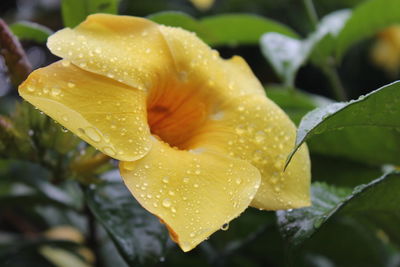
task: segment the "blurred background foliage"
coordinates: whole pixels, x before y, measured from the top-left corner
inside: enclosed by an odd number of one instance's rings
[[[156,0],[148,1],[126,0],[1,0],[0,16],[21,41],[22,49],[15,48],[3,24],[1,36],[0,79],[0,266],[266,266],[400,266],[400,175],[396,170],[400,164],[400,83],[387,84],[399,79],[400,61],[400,16],[400,2],[392,0],[315,0],[279,0],[224,0],[208,1],[209,7],[187,0]],[[313,207],[298,210],[271,212],[249,209],[222,231],[216,233],[191,252],[183,253],[170,240],[165,229],[154,216],[142,209],[121,183],[116,162],[107,158],[19,98],[16,88],[29,71],[58,60],[46,49],[45,42],[48,35],[66,26],[75,26],[90,13],[105,12],[147,17],[164,24],[179,26],[196,32],[198,36],[218,50],[224,58],[237,54],[246,59],[256,75],[265,86],[268,96],[284,109],[299,127],[297,145],[307,141],[311,150],[313,183]],[[357,101],[335,103],[360,97]]]

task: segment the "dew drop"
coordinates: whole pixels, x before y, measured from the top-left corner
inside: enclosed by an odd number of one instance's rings
[[[188,178],[190,177],[184,177],[183,180],[184,183],[188,183],[190,179]]]
[[[85,129],[84,132],[92,141],[96,142],[100,142],[101,140],[101,138],[96,129],[92,128],[93,127],[89,127]]]
[[[162,181],[165,183],[168,183],[169,182],[169,178],[170,177],[167,176],[163,177]]]
[[[28,86],[27,89],[29,92],[34,92],[35,90],[35,88],[30,86]]]
[[[114,156],[116,154],[115,150],[110,147],[104,147],[103,150],[107,155]]]
[[[68,82],[67,85],[69,88],[74,88],[75,86],[75,84],[71,82]]]
[[[61,63],[63,67],[67,67],[70,66],[70,61],[66,60],[63,60]]]
[[[221,230],[225,231],[229,229],[229,225],[230,224],[226,223],[222,225]]]
[[[169,198],[167,198],[162,201],[162,205],[167,208],[169,208],[171,206],[171,202]]]
[[[241,184],[242,181],[240,177],[236,178],[236,182],[235,180],[236,184],[239,184],[237,185]]]
[[[66,122],[69,120],[68,116],[66,115],[62,115],[62,120]]]

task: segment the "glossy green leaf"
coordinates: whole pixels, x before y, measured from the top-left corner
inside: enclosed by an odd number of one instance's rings
[[[75,27],[80,23],[85,20],[88,15],[96,13],[100,13],[117,14],[119,0],[62,0],[61,8],[64,25],[66,27]]]
[[[347,9],[343,10],[337,11],[331,13],[323,18],[320,23],[317,32],[313,36],[315,44],[312,51],[311,55],[311,59],[314,63],[318,64],[326,62],[330,56],[332,56],[333,52],[336,47],[337,38],[343,28],[348,20],[351,16],[352,12]]]
[[[20,40],[31,40],[35,41],[39,43],[44,43],[46,42],[48,37],[53,33],[53,31],[46,27],[42,25],[36,23],[24,21],[21,21],[10,25],[10,29],[12,30],[13,34],[17,36]]]
[[[161,12],[152,15],[148,18],[158,23],[170,26],[181,27],[187,30],[195,32],[203,41],[212,46],[231,45],[257,44],[261,35],[267,32],[277,32],[286,35],[286,36],[297,37],[296,33],[288,27],[270,19],[254,15],[246,14],[229,14],[210,16],[198,20],[184,13],[183,12],[168,12]]]
[[[23,190],[16,190],[18,191],[22,191],[22,194],[15,194],[12,192],[5,194],[0,200],[0,205],[6,205],[11,202],[17,204],[26,201],[25,203],[47,204],[57,205],[77,209],[81,208],[81,197],[79,197],[80,189],[75,187],[74,195],[72,195],[63,190],[64,184],[53,185],[51,182],[51,175],[49,171],[37,164],[22,161],[8,160],[0,160],[0,180],[17,181],[25,186]],[[12,187],[15,191],[17,186],[15,183]],[[32,174],[36,174],[33,177]]]
[[[359,5],[353,12],[351,16],[338,36],[336,51],[340,58],[350,46],[360,40],[370,37],[386,27],[400,22],[400,15],[399,0],[369,0]]]
[[[139,265],[141,266],[152,263],[158,262],[164,255],[168,238],[168,234],[165,227],[159,221],[156,217],[145,210],[140,205],[133,197],[126,187],[121,183],[110,183],[91,187],[87,193],[87,200],[90,208],[98,220],[104,227],[107,231],[119,250],[121,254],[130,265],[135,266]]]
[[[296,125],[298,125],[304,115],[317,107],[325,105],[332,103],[332,101],[326,98],[316,95],[311,94],[304,92],[299,89],[294,90],[289,88],[268,86],[267,85],[266,90],[267,96],[274,102],[279,105]]]
[[[359,156],[361,160],[365,160],[372,164],[381,164],[385,163],[400,164],[400,120],[400,82],[396,82],[380,88],[358,99],[347,102],[340,102],[316,109],[306,115],[302,120],[298,128],[296,140],[296,147],[289,157],[288,162],[300,145],[315,135],[325,133],[322,139],[328,137],[328,141],[324,143],[330,143],[332,148],[332,154],[339,156],[342,151],[348,158]],[[321,149],[327,149],[323,145],[323,141],[318,143]],[[338,134],[334,131],[339,131]]]
[[[399,212],[400,194],[398,193],[400,189],[400,173],[396,172],[394,173],[386,174],[368,184],[356,187],[352,192],[345,188],[339,188],[320,183],[314,183],[312,187],[312,201],[313,205],[311,207],[288,211],[278,211],[277,213],[279,226],[284,237],[291,246],[297,246],[309,238],[323,226],[334,217],[344,215],[351,215],[364,213],[369,214],[374,214],[378,212],[390,213],[395,214]]]
[[[263,54],[268,60],[276,72],[281,78],[287,86],[294,86],[294,79],[300,67],[307,61],[313,50],[317,46],[321,40],[330,36],[336,36],[349,16],[351,11],[345,10],[341,11],[337,11],[324,17],[319,24],[315,32],[309,35],[306,39],[302,40],[295,39],[280,33],[266,33],[261,38],[260,43]],[[318,50],[321,55],[322,45]]]

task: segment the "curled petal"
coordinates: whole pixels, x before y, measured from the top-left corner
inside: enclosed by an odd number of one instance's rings
[[[192,140],[191,146],[227,154],[231,157],[242,159],[247,161],[259,169],[262,179],[260,188],[251,205],[262,209],[272,210],[296,208],[310,205],[310,163],[307,149],[305,145],[296,154],[287,169],[283,172],[285,161],[293,146],[295,138],[295,126],[281,109],[266,97],[250,96],[233,99],[225,105],[220,107],[219,116],[209,120],[202,133]]]
[[[264,91],[262,86],[256,78],[247,64],[241,57],[236,56],[229,60],[221,59],[217,51],[211,49],[194,34],[179,28],[160,26],[159,28],[168,44],[179,78],[184,81],[187,80],[198,84],[198,90],[203,90],[207,91],[220,101],[225,101],[227,98],[253,94],[264,96]]]
[[[156,87],[160,77],[168,77],[173,68],[173,62],[169,53],[168,47],[157,25],[149,20],[137,17],[119,16],[104,14],[96,14],[90,16],[83,22],[74,29],[65,28],[59,31],[50,37],[47,44],[52,53],[56,55],[69,60],[83,69],[115,79],[132,87],[145,90]]]
[[[245,161],[231,158],[214,153],[198,151],[183,151],[172,148],[167,144],[154,139],[152,150],[143,158],[134,162],[120,162],[121,175],[130,190],[142,206],[160,218],[167,226],[174,241],[176,241],[184,251],[188,251],[207,238],[214,232],[233,219],[246,209],[256,193],[260,182],[260,175],[257,169]]]
[[[146,110],[146,97],[145,92],[135,89],[105,77],[85,71],[75,66],[68,61],[63,60],[46,67],[34,71],[29,77],[18,89],[21,96],[87,142],[111,157],[122,160],[135,160],[144,156],[151,149],[150,131],[147,123]]]

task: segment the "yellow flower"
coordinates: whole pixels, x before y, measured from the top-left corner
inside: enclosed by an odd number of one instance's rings
[[[64,59],[49,66],[35,71],[19,88],[21,96],[86,141],[111,157],[120,160],[120,171],[126,185],[142,206],[162,220],[167,226],[173,239],[185,251],[189,251],[242,212],[249,206],[270,210],[298,208],[309,205],[310,165],[307,149],[304,145],[293,159],[286,171],[282,172],[285,160],[294,145],[295,127],[283,111],[265,96],[263,88],[243,59],[237,56],[227,60],[220,58],[217,51],[212,50],[193,34],[182,29],[163,26],[141,18],[98,14],[90,16],[75,29],[63,29],[49,38],[48,47],[55,54]]]
[[[196,6],[197,9],[202,10],[204,11],[209,9],[214,4],[214,0],[190,0],[194,6]]]
[[[389,27],[379,33],[378,38],[373,47],[371,52],[371,56],[373,61],[376,65],[381,67],[394,76],[398,75],[400,68],[400,25],[396,25]]]

